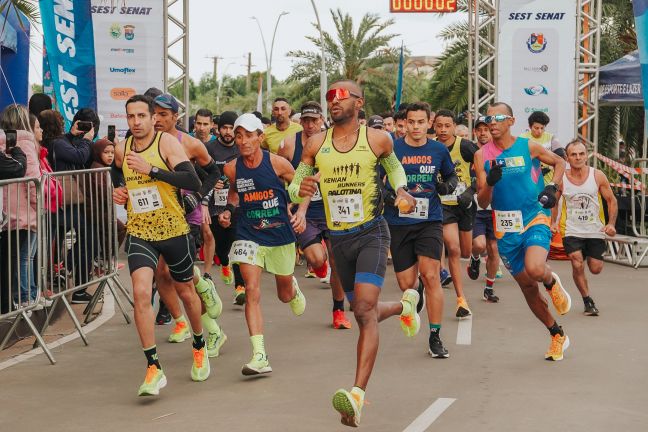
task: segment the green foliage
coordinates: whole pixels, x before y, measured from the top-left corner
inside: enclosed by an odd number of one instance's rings
[[[34,0],[0,0],[0,13],[4,14],[6,12],[13,10],[24,15],[31,25],[40,23],[40,15],[38,1]],[[26,28],[22,20],[19,20],[19,24],[23,30]]]

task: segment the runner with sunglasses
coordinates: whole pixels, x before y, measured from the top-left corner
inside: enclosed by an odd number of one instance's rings
[[[377,354],[379,337],[378,322],[395,315],[400,315],[401,328],[407,336],[416,336],[420,327],[420,319],[416,311],[419,295],[416,290],[409,289],[404,292],[400,302],[380,303],[378,299],[385,276],[390,235],[388,226],[382,215],[383,207],[380,179],[377,174],[378,164],[383,167],[395,192],[395,204],[404,213],[412,213],[417,202],[406,190],[407,179],[403,168],[394,153],[392,139],[384,132],[359,125],[358,114],[364,104],[363,93],[358,84],[350,80],[342,80],[331,85],[326,96],[333,124],[330,130],[315,135],[308,140],[302,154],[302,158],[289,189],[293,202],[301,202],[306,197],[311,197],[318,191],[318,183],[324,201],[327,224],[330,230],[332,250],[340,280],[352,305],[360,333],[357,348],[357,366],[354,387],[349,391],[341,389],[333,395],[333,406],[341,415],[342,424],[357,427],[360,421],[365,391]]]
[[[561,184],[566,163],[562,158],[525,138],[513,137],[510,129],[515,121],[511,107],[499,101],[489,106],[485,122],[489,127],[493,140],[482,147],[475,155],[475,166],[478,190],[478,203],[484,209],[490,204],[493,208],[495,223],[495,235],[498,240],[498,248],[505,265],[519,285],[532,312],[550,331],[551,343],[544,359],[556,361],[562,360],[564,351],[569,347],[569,339],[550,312],[545,297],[540,293],[538,282],[542,282],[550,296],[554,306],[561,316],[570,310],[571,302],[569,295],[564,289],[557,274],[553,273],[546,262],[551,240],[550,221],[547,211],[557,204],[557,187],[553,184],[546,185],[538,196],[538,182],[542,181],[540,161],[555,168],[555,181]]]

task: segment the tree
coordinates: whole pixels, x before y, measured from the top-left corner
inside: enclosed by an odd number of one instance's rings
[[[34,0],[0,0],[0,13],[5,15],[5,16],[13,10],[17,15],[23,14],[32,25],[40,23],[40,17],[38,1]],[[22,27],[22,22],[20,21]]]

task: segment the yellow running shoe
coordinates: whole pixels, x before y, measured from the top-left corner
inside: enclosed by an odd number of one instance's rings
[[[158,395],[160,390],[167,385],[167,380],[162,370],[158,369],[156,365],[150,365],[147,369],[146,375],[144,381],[140,387],[138,392],[138,396],[149,396]]]
[[[253,354],[252,358],[249,363],[245,364],[242,369],[242,374],[246,376],[251,376],[255,375],[271,373],[272,371],[266,354],[261,352],[257,352]]]
[[[295,296],[289,303],[291,309],[295,316],[299,316],[303,314],[305,310],[306,304],[306,299],[299,287],[296,279],[293,275],[293,282],[292,282],[296,292]]]
[[[175,326],[172,332],[168,338],[168,342],[173,343],[180,343],[189,338],[190,334],[186,321],[179,321],[181,322],[176,322]]]
[[[193,363],[191,373],[191,377],[193,381],[205,381],[209,377],[210,373],[210,366],[206,348],[206,346],[202,346],[204,347],[198,350],[194,348],[192,349],[193,353]]]
[[[359,395],[349,392],[343,389],[339,389],[333,396],[332,402],[334,409],[341,414],[341,423],[347,426],[354,427],[358,427],[361,419],[362,402]]]
[[[200,281],[195,287],[196,291],[199,295],[203,303],[210,318],[214,319],[218,319],[222,313],[223,305],[221,300],[216,290],[214,282],[211,279],[199,277]]]
[[[461,320],[470,317],[472,314],[467,302],[465,298],[463,297],[458,297],[457,302],[456,317]]]
[[[226,266],[221,266],[221,279],[225,285],[230,285],[234,282],[233,272],[230,264]]]
[[[563,360],[563,355],[565,350],[569,347],[570,343],[569,337],[565,333],[562,337],[560,334],[555,334],[557,335],[552,336],[551,343],[549,349],[545,355],[545,359],[551,361],[559,361]]]
[[[411,337],[415,336],[420,331],[420,318],[416,310],[417,304],[420,297],[417,291],[413,289],[408,289],[403,294],[401,302],[403,308],[400,317],[400,321],[401,327],[406,336]]]
[[[548,292],[551,298],[553,304],[557,312],[561,315],[568,313],[571,307],[571,298],[568,292],[564,288],[557,274],[552,272],[552,275],[555,280],[555,282],[551,289]]]
[[[212,358],[213,357],[218,357],[220,349],[227,340],[227,336],[222,330],[218,333],[208,333],[206,344],[207,349],[208,357]]]

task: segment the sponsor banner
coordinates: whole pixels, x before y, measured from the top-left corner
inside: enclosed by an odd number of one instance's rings
[[[512,131],[515,136],[528,130],[528,116],[534,111],[544,112],[552,119],[546,130],[554,135],[562,142],[567,142],[574,137],[577,111],[576,87],[577,83],[576,70],[577,0],[500,0],[499,5],[498,75],[496,100],[512,105],[516,121]]]
[[[97,110],[95,59],[95,52],[93,40],[93,26],[89,2],[78,1],[48,0],[40,0],[39,5],[44,37],[44,43],[49,69],[44,71],[48,76],[47,86],[51,85],[54,94],[58,109],[64,117],[67,129],[71,126],[71,122],[75,114],[80,108],[87,107]]]
[[[164,2],[157,0],[129,0],[125,6],[122,2],[107,2],[103,0],[91,0],[91,9],[94,28],[94,44],[96,55],[96,70],[98,83],[97,96],[99,113],[102,118],[101,135],[107,134],[107,125],[116,125],[117,136],[123,136],[128,129],[125,113],[125,101],[135,94],[140,94],[152,87],[164,88]]]

